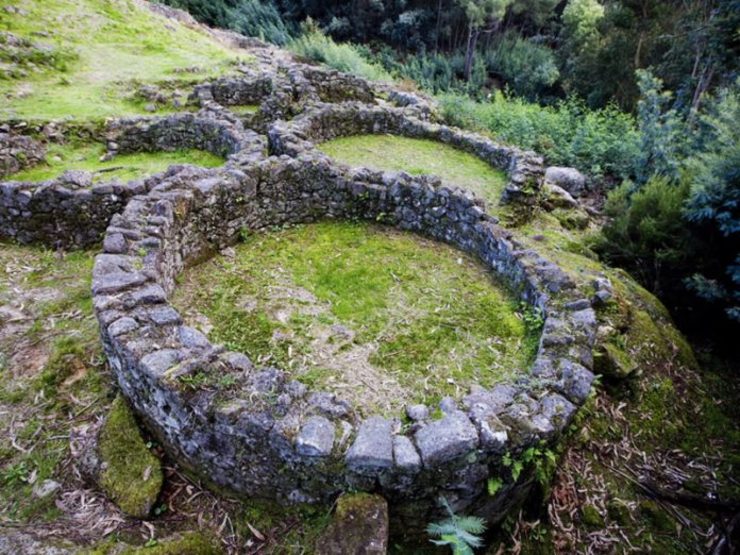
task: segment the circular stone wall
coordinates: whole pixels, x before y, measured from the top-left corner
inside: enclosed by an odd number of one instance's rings
[[[148,192],[159,180],[155,177],[124,182],[116,179],[93,182],[93,173],[84,171],[68,171],[55,178],[43,182],[13,181],[0,182],[0,237],[8,237],[23,243],[40,242],[55,247],[84,247],[99,242],[113,214],[120,213],[131,197]],[[113,121],[102,131],[92,132],[92,138],[107,145],[108,152],[105,157],[114,160],[116,155],[143,152],[172,151],[183,149],[199,149],[227,159],[226,168],[237,168],[263,157],[266,149],[266,140],[252,131],[246,129],[229,114],[211,110],[193,114],[180,114],[162,118],[130,118]],[[20,147],[38,152],[38,142],[29,138],[25,141],[12,140],[13,157],[27,159]],[[174,165],[166,173],[167,177],[181,170],[184,166]],[[35,154],[38,163],[42,159]]]
[[[555,441],[588,395],[593,377],[590,368],[596,321],[590,301],[581,298],[564,272],[531,251],[519,250],[511,237],[485,214],[478,201],[431,178],[336,168],[324,157],[302,151],[300,159],[274,158],[244,166],[238,171],[186,169],[161,180],[148,195],[135,197],[121,214],[113,217],[105,239],[105,253],[96,258],[93,280],[93,300],[106,353],[124,393],[173,457],[211,481],[242,494],[294,502],[329,502],[341,491],[358,489],[383,493],[398,518],[427,523],[436,515],[439,495],[447,498],[455,510],[473,511],[496,522],[521,497],[532,481],[512,479],[504,464],[505,455],[515,458],[527,447]],[[415,405],[395,418],[372,416],[360,419],[354,406],[333,394],[307,391],[303,384],[290,380],[282,369],[257,367],[243,354],[227,351],[187,325],[167,301],[183,268],[235,242],[243,230],[314,221],[325,218],[370,219],[446,242],[474,255],[544,315],[544,327],[531,375],[489,390],[477,386],[461,399],[444,398],[439,409]],[[504,484],[495,496],[488,496],[486,484],[490,476],[499,476]]]
[[[509,178],[501,198],[502,202],[514,201],[527,204],[534,202],[544,177],[543,159],[534,153],[495,143],[485,137],[423,120],[408,114],[404,109],[384,106],[374,106],[352,102],[338,104],[318,104],[291,121],[278,121],[271,126],[268,133],[272,152],[278,154],[287,154],[295,157],[307,152],[316,153],[316,144],[340,137],[370,134],[389,134],[438,141],[472,154],[494,167],[505,171]]]

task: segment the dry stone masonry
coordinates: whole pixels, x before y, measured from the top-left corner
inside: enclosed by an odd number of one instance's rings
[[[471,153],[494,167],[505,170],[509,179],[504,191],[502,201],[507,202],[531,203],[535,201],[545,173],[542,158],[534,153],[496,143],[482,136],[428,121],[408,112],[406,108],[372,105],[356,102],[346,102],[338,104],[319,103],[291,121],[277,121],[269,129],[271,152],[296,156],[316,150],[316,144],[339,137],[366,134],[391,134],[438,141]]]
[[[41,184],[9,182],[0,184],[0,234],[24,242],[38,241],[67,247],[91,245],[103,237],[103,253],[96,257],[93,276],[93,302],[106,354],[123,393],[172,457],[207,480],[240,494],[294,502],[329,503],[342,492],[356,490],[380,493],[387,499],[394,521],[419,526],[439,516],[438,498],[443,495],[455,510],[475,512],[497,522],[527,494],[532,478],[513,480],[503,461],[533,446],[551,445],[568,426],[591,389],[596,317],[591,303],[559,267],[523,246],[486,213],[482,201],[433,177],[339,166],[315,148],[316,142],[356,133],[390,133],[437,140],[472,153],[509,174],[505,201],[530,203],[545,173],[539,156],[433,122],[434,108],[425,99],[334,72],[285,61],[250,74],[197,86],[192,96],[202,110],[163,118],[128,118],[109,123],[101,132],[111,157],[118,153],[196,147],[227,157],[224,166],[212,170],[180,165],[143,181],[94,184],[85,172],[71,172]],[[476,256],[545,319],[532,371],[493,389],[476,387],[460,398],[444,398],[438,407],[415,405],[396,415],[362,415],[356,406],[333,394],[308,388],[283,369],[258,366],[243,353],[229,352],[186,324],[168,301],[182,270],[235,243],[244,231],[257,231],[281,225],[313,222],[326,219],[369,219],[443,241]],[[227,107],[260,102],[262,120],[254,128],[268,130],[268,137],[248,128]],[[3,136],[2,152],[37,148],[33,141],[9,141]],[[487,479],[500,476],[504,484],[494,496],[487,493]],[[596,288],[608,296],[608,282]]]
[[[0,235],[12,238],[22,243],[40,242],[55,247],[84,247],[99,243],[112,215],[121,212],[130,198],[148,191],[159,181],[157,177],[126,182],[115,180],[93,183],[93,173],[86,171],[67,171],[58,177],[41,183],[9,181],[0,184]],[[262,157],[266,150],[266,139],[245,128],[229,114],[203,110],[198,114],[183,114],[160,118],[131,118],[114,121],[97,133],[93,132],[91,138],[107,145],[107,158],[114,158],[116,154],[197,148],[227,158],[227,167],[237,167]],[[38,152],[38,141],[26,136],[18,135],[13,137],[14,145],[25,145],[26,149],[20,152]],[[170,171],[178,171],[180,167],[174,166]]]

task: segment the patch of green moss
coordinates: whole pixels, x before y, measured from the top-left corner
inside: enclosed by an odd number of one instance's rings
[[[583,523],[588,527],[594,529],[600,529],[605,527],[605,521],[603,516],[600,512],[598,508],[593,505],[588,504],[581,507],[581,518]]]
[[[438,176],[445,182],[470,190],[484,199],[490,208],[498,206],[500,197],[507,180],[505,172],[495,168],[473,155],[440,142],[423,139],[416,139],[391,135],[361,135],[339,138],[323,143],[318,148],[340,162],[353,166],[395,171],[404,171],[413,175],[429,174]]]
[[[664,532],[673,530],[675,528],[673,520],[659,504],[652,500],[644,500],[640,502],[639,507],[641,515],[645,518],[657,529]]]
[[[159,540],[151,540],[141,547],[129,546],[123,546],[117,542],[110,540],[90,550],[82,551],[80,555],[210,555],[220,555],[225,552],[210,535],[200,532],[188,532],[178,537]]]
[[[223,159],[208,152],[194,149],[137,153],[133,154],[121,154],[108,161],[101,162],[100,158],[105,152],[105,146],[97,143],[69,143],[51,145],[46,155],[46,162],[24,170],[8,177],[12,180],[37,182],[57,177],[67,170],[85,170],[94,172],[94,181],[117,179],[127,181],[147,176],[166,170],[171,164],[191,164],[203,167],[213,167],[223,164]]]
[[[133,415],[120,395],[113,404],[99,436],[98,448],[103,467],[100,474],[100,485],[109,497],[126,513],[139,518],[145,518],[150,512],[159,494],[163,481],[163,476],[159,459],[149,451],[143,439]]]
[[[326,529],[331,520],[331,514],[325,507],[310,505],[296,505],[284,506],[270,501],[255,499],[244,500],[242,513],[234,521],[234,525],[243,537],[252,537],[255,530],[265,537],[269,531],[277,540],[277,545],[271,544],[266,546],[266,552],[285,553],[311,553],[308,546],[314,546],[317,540]]]
[[[249,115],[256,114],[260,109],[260,105],[231,105],[226,107],[227,109],[238,115]]]

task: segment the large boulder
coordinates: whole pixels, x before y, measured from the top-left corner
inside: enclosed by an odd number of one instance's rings
[[[582,195],[587,191],[588,183],[586,176],[576,169],[569,167],[561,167],[553,166],[547,168],[545,174],[545,182],[546,182],[561,188],[569,193],[574,197],[578,197]]]

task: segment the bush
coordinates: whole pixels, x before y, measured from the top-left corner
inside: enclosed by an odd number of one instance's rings
[[[556,63],[554,51],[547,47],[521,38],[515,34],[507,33],[486,56],[486,63],[489,71],[500,75],[506,82],[509,88],[518,95],[523,96],[530,100],[534,100],[540,96],[559,79],[559,71]]]
[[[368,61],[362,54],[362,49],[350,43],[337,44],[332,39],[321,32],[309,19],[303,27],[303,34],[289,43],[288,48],[298,55],[311,60],[324,63],[332,68],[368,79],[375,80],[391,80],[390,75],[381,67]]]
[[[701,118],[704,140],[703,150],[687,161],[687,165],[694,174],[685,215],[693,224],[703,227],[706,235],[713,239],[712,268],[704,268],[701,273],[696,273],[686,280],[687,286],[705,300],[721,305],[732,320],[740,321],[740,254],[738,247],[738,236],[740,232],[740,127],[740,79],[733,87],[722,91],[714,102],[709,103],[707,113]]]
[[[636,276],[640,282],[656,294],[677,293],[680,283],[676,276],[686,275],[698,253],[698,245],[683,217],[683,207],[689,195],[689,182],[685,179],[674,185],[667,178],[655,176],[637,190],[632,182],[626,181],[609,194],[605,208],[606,215],[613,219],[602,229],[602,237],[595,247],[610,263],[628,270]]]
[[[611,176],[624,179],[634,176],[636,169],[635,163],[639,154],[640,138],[633,118],[613,107],[592,111],[576,99],[570,99],[553,106],[545,107],[516,98],[509,98],[498,91],[489,102],[477,102],[460,95],[445,95],[438,97],[443,114],[450,124],[490,133],[500,140],[527,149],[532,149],[544,155],[550,164],[573,166],[594,176]]]
[[[273,3],[256,0],[241,0],[235,8],[229,10],[228,14],[229,22],[229,27],[245,35],[257,37],[263,40],[282,46],[289,42],[292,37],[291,31],[283,20],[279,12]]]

